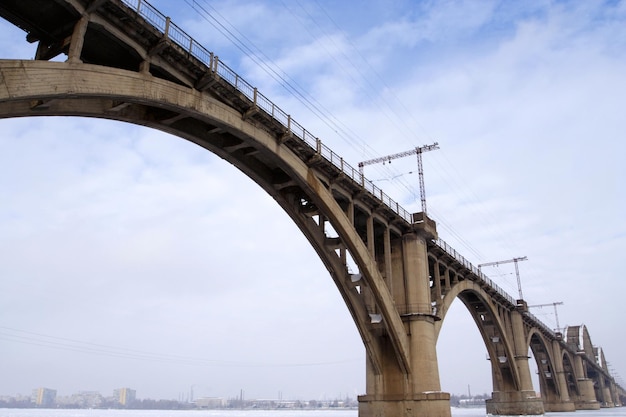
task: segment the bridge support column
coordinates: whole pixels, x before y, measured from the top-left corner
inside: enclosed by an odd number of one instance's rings
[[[410,395],[394,395],[370,396],[368,395],[359,397],[359,417],[395,417],[399,416],[404,417],[451,417],[450,404],[450,397],[448,393],[438,392],[427,392]]]
[[[514,416],[523,415],[544,415],[544,408],[542,399],[536,396],[536,392],[532,391],[501,391],[492,393],[492,398],[486,401],[486,408],[487,414],[496,415]]]
[[[578,399],[576,400],[575,405],[577,410],[600,410],[600,404],[596,398],[593,384],[593,380],[588,378],[582,378],[577,380],[580,394]]]
[[[368,385],[368,395],[359,397],[359,417],[451,417],[450,395],[441,391],[436,350],[435,318],[432,313],[426,239],[418,234],[413,233],[402,236],[402,256],[393,260],[399,263],[392,268],[393,272],[402,271],[404,276],[404,290],[401,294],[396,287],[395,292],[402,301],[396,300],[409,337],[410,349],[410,369],[407,374],[400,374],[397,365],[392,363],[384,364],[383,375],[377,377],[368,371],[368,379],[377,380],[376,387]]]
[[[83,46],[84,42],[84,37],[86,33],[89,20],[87,16],[83,16],[78,22],[75,26],[71,38],[68,54],[68,59],[70,63],[82,63],[81,56]]]
[[[607,408],[611,408],[615,407],[615,405],[612,398],[611,391],[609,386],[604,386],[602,389],[602,393],[603,397],[601,406]]]
[[[518,378],[518,390],[514,391],[497,391],[492,393],[492,398],[487,401],[486,408],[488,414],[497,415],[543,415],[544,411],[543,400],[536,393],[533,388],[528,359],[528,349],[525,342],[523,320],[521,313],[518,311],[511,311],[511,325],[514,343],[514,358],[506,358],[506,360],[514,362],[510,365],[516,367]]]
[[[610,384],[610,390],[613,401],[614,406],[617,407],[621,407],[622,405],[620,397],[618,392],[618,388],[614,382],[615,381],[611,381]]]
[[[566,412],[575,411],[576,407],[569,394],[568,387],[562,360],[555,360],[553,364],[554,368],[553,376],[556,378],[556,384],[559,389],[558,391],[559,397],[556,401],[548,401],[544,397],[544,408],[546,412]],[[562,351],[558,340],[552,341],[553,358],[562,358]]]
[[[574,371],[577,377],[577,381],[579,390],[579,397],[575,400],[576,410],[596,410],[600,409],[600,405],[596,397],[592,379],[586,377],[586,373],[584,369],[582,356],[584,352],[574,355]]]

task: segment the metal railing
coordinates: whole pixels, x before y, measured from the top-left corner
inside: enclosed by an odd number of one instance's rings
[[[517,301],[482,272],[453,248],[444,241],[440,239],[432,241],[438,247],[456,260],[467,269],[473,273],[478,279],[488,286],[492,288],[502,297],[515,306],[517,305]],[[523,314],[529,318],[535,325],[543,330],[547,334],[549,334],[556,338],[556,333],[530,312],[526,311]]]
[[[179,47],[206,65],[214,73],[227,82],[249,99],[252,105],[256,106],[282,125],[286,132],[290,133],[308,145],[315,151],[353,180],[364,188],[409,224],[413,223],[411,214],[398,203],[392,199],[357,170],[348,164],[340,157],[286,113],[221,61],[216,56],[201,45],[164,15],[145,0],[120,0],[127,6],[138,14]]]
[[[145,0],[120,0],[133,10],[179,47],[203,63],[215,74],[228,83],[250,100],[250,104],[261,110],[279,123],[285,128],[285,132],[292,135],[300,140],[355,182],[360,185],[373,196],[378,199],[391,210],[410,224],[414,223],[412,214],[377,187],[359,171],[344,161],[342,157],[335,153],[289,115],[231,69],[219,60],[217,56],[205,48]],[[515,306],[516,300],[507,293],[444,241],[440,239],[433,242],[473,273],[482,281]]]
[[[517,301],[489,278],[481,271],[459,253],[444,241],[440,239],[432,241],[438,247],[456,260],[467,269],[473,273],[478,279],[494,289],[497,293],[512,304],[516,306]]]
[[[310,146],[313,150],[362,187],[400,217],[410,224],[415,223],[412,214],[377,187],[358,170],[348,164],[315,136],[294,120],[285,112],[221,61],[211,52],[206,49],[183,30],[173,23],[170,18],[164,15],[145,0],[120,0],[163,34],[165,39],[169,39],[186,52],[207,66],[210,71],[228,83],[250,100],[251,105],[256,107],[281,124],[285,128],[285,132],[294,136]],[[432,242],[460,263],[488,286],[492,288],[501,296],[509,302],[516,306],[516,300],[496,284],[454,249],[440,238]],[[407,314],[417,311],[421,314],[437,314],[432,305],[421,305],[419,306],[405,306]],[[529,312],[524,313],[546,332],[554,333],[546,325]]]

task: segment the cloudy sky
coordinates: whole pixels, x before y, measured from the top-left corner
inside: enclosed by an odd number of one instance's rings
[[[626,3],[615,1],[391,1],[263,0],[191,1],[155,0],[153,4],[354,166],[367,159],[438,142],[441,149],[424,154],[428,211],[437,222],[440,236],[475,264],[528,256],[519,266],[524,297],[530,305],[563,302],[558,308],[559,326],[587,324],[594,344],[602,346],[613,370],[626,376],[623,261],[626,244],[625,130],[626,88]],[[197,146],[156,131],[115,122],[74,118],[0,120],[0,370],[0,395],[26,394],[40,386],[58,389],[59,396],[90,389],[109,395],[115,387],[133,387],[140,398],[186,398],[190,395],[235,397],[243,390],[247,398],[328,398],[365,393],[365,350],[349,314],[330,277],[306,240],[274,201],[235,168]],[[454,393],[491,393],[490,367],[479,333],[459,301],[447,316],[437,345],[443,390]],[[404,158],[387,165],[366,167],[366,175],[410,211],[421,211],[415,158]],[[0,21],[0,57],[32,59],[35,50],[21,31]],[[519,295],[512,263],[484,271],[512,296]],[[534,314],[556,329],[553,307],[533,308]]]

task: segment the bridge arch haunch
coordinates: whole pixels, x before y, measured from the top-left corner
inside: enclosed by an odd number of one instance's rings
[[[545,336],[538,328],[531,328],[528,333],[528,344],[531,355],[535,362],[539,384],[539,391],[543,400],[545,411],[550,412],[575,411],[575,405],[571,398],[570,390],[574,388],[569,386],[565,370],[565,365],[562,358],[560,345],[549,340]]]
[[[441,392],[435,346],[441,325],[452,302],[458,297],[468,309],[483,338],[492,366],[494,397],[487,407],[491,414],[543,414],[533,392],[528,363],[528,350],[553,362],[541,368],[544,376],[560,367],[556,336],[548,344],[550,330],[528,313],[525,301],[513,299],[447,244],[438,239],[435,223],[423,213],[408,213],[311,134],[167,18],[144,0],[34,0],[27,2],[13,0],[0,7],[3,17],[26,31],[29,42],[38,42],[36,61],[0,60],[0,118],[31,116],[82,116],[116,120],[155,128],[197,144],[235,166],[275,200],[297,226],[324,264],[345,302],[365,346],[367,355],[367,394],[359,399],[361,417],[391,415],[449,417],[449,394]],[[592,358],[603,358],[602,352],[593,349],[584,328],[580,329],[580,349],[562,364],[575,372],[579,403],[591,403],[594,394],[593,377],[601,387],[595,395],[613,396],[607,371]],[[544,380],[546,391],[556,397],[569,383]],[[65,53],[69,62],[45,62]],[[564,349],[575,350],[574,344]]]
[[[437,323],[438,335],[445,322],[445,314],[449,309],[451,304],[457,299],[461,301],[471,316],[480,333],[488,355],[489,362],[491,366],[494,391],[514,391],[519,389],[520,383],[518,372],[514,362],[514,350],[506,330],[506,325],[502,320],[498,307],[492,303],[488,294],[473,282],[468,280],[457,283],[445,296],[441,309],[442,321]]]
[[[430,276],[435,281],[431,288],[442,321],[436,323],[437,336],[445,322],[445,317],[453,302],[458,298],[463,303],[479,330],[484,344],[487,350],[492,372],[493,388],[492,399],[487,401],[487,410],[489,414],[498,414],[513,415],[520,414],[534,415],[543,414],[544,410],[541,398],[537,397],[533,388],[528,359],[529,348],[524,332],[524,318],[518,306],[501,297],[495,296],[493,287],[485,285],[485,280],[480,278],[475,272],[460,267],[444,257],[437,259],[438,252],[437,248],[430,257]]]
[[[392,294],[382,275],[391,273],[390,247],[408,246],[405,232],[388,224],[384,217],[364,209],[366,205],[354,200],[354,191],[346,190],[340,170],[320,160],[319,150],[304,146],[297,139],[271,125],[261,124],[207,94],[142,73],[73,62],[17,61],[0,61],[0,118],[31,116],[68,116],[91,117],[121,121],[154,128],[191,141],[226,160],[254,181],[282,207],[308,240],[329,272],[348,308],[366,348],[368,372],[368,392],[409,392],[421,383],[427,388],[418,388],[438,395],[425,394],[424,399],[411,397],[410,402],[428,400],[432,397],[437,404],[449,404],[449,396],[439,392],[437,372],[428,372],[428,379],[412,373],[411,353],[405,324],[396,310]],[[366,402],[375,408],[382,398],[384,407],[387,401],[384,397],[372,396]],[[364,236],[355,221],[369,215]],[[395,243],[385,248],[375,241],[382,238]],[[419,266],[411,263],[395,271],[412,270]],[[425,365],[436,368],[436,360],[426,359]],[[358,271],[350,270],[348,259],[352,259]],[[378,265],[387,258],[386,269],[381,270]],[[444,407],[441,416],[449,416],[449,409]],[[340,195],[349,196],[346,201],[341,200]],[[411,325],[417,328],[422,325],[417,322]]]

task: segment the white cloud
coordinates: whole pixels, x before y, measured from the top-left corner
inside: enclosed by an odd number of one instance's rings
[[[336,127],[316,119],[298,100],[288,96],[238,52],[206,30],[207,22],[183,8],[186,30],[216,53],[240,60],[249,80],[354,166],[373,150],[381,156],[438,140],[442,148],[424,155],[428,206],[442,237],[475,263],[529,256],[520,266],[524,294],[530,304],[564,301],[559,310],[561,325],[587,323],[595,344],[603,345],[608,359],[618,371],[626,368],[618,353],[625,340],[615,329],[623,290],[620,260],[626,241],[623,145],[624,72],[624,2],[613,5],[541,2],[529,8],[502,3],[436,2],[366,17],[377,24],[365,27],[329,6],[325,8],[342,29],[325,20],[321,11],[307,3],[308,12],[258,3],[218,4],[220,12],[260,47],[362,140],[343,140]],[[269,396],[281,389],[286,396],[364,392],[364,353],[362,343],[335,286],[311,248],[280,208],[248,179],[197,146],[157,132],[116,123],[73,118],[3,120],[0,142],[0,189],[5,201],[0,207],[1,265],[0,300],[2,320],[31,331],[135,349],[217,361],[199,369],[177,362],[98,359],[108,366],[94,383],[80,369],[95,369],[93,355],[59,350],[45,368],[41,346],[3,343],[0,357],[17,357],[17,345],[35,358],[31,365],[15,360],[25,377],[19,389],[26,393],[34,386],[59,384],[44,369],[73,377],[60,391],[88,389],[91,382],[104,392],[118,385],[135,385],[141,395],[173,397],[196,383],[210,395],[234,395],[244,388],[249,396]],[[438,347],[443,389],[461,394],[470,383],[473,392],[490,392],[489,366],[476,329],[461,305],[455,305],[444,325]],[[401,178],[377,183],[413,211],[419,208],[413,158],[367,169],[369,178]],[[517,290],[512,268],[493,272],[494,280],[514,296]],[[30,56],[22,37],[2,44],[7,55]],[[139,376],[156,366],[171,380],[168,388]],[[467,354],[475,368],[456,363],[458,340],[467,341]],[[316,19],[323,27],[318,33],[312,29]],[[550,324],[551,313],[541,312]],[[0,385],[0,393],[13,388]]]

